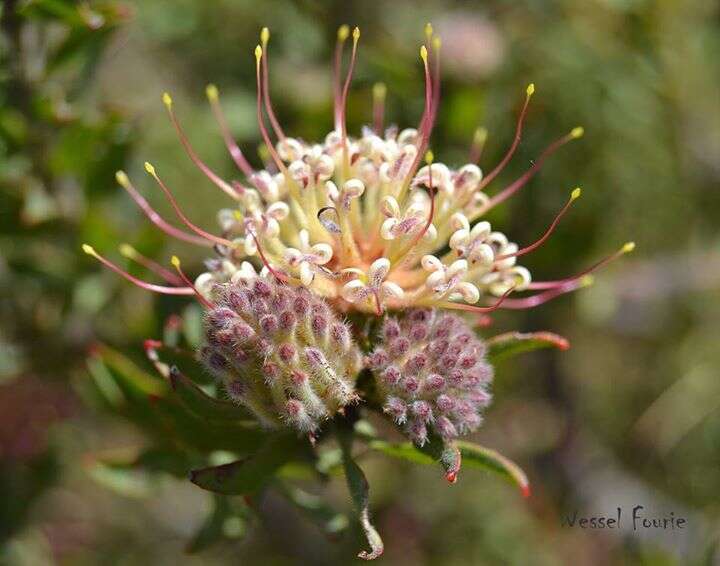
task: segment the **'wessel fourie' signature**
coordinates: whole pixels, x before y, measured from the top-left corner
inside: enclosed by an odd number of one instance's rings
[[[663,515],[657,515],[653,516],[645,513],[645,508],[641,505],[635,505],[630,513],[626,513],[622,507],[617,507],[614,514],[602,515],[582,515],[577,510],[570,514],[565,514],[561,519],[561,526],[569,528],[594,529],[621,529],[631,527],[633,531],[654,529],[665,530],[679,530],[687,527],[687,520],[682,517],[677,517],[673,511]]]

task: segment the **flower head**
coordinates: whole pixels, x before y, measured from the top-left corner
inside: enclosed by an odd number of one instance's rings
[[[517,264],[518,259],[544,243],[580,192],[577,188],[544,235],[523,249],[481,217],[520,190],[539,171],[546,159],[563,145],[582,136],[583,128],[575,128],[549,145],[528,170],[510,185],[491,196],[485,190],[509,162],[520,141],[525,117],[535,86],[530,84],[518,118],[514,140],[501,162],[485,176],[474,162],[455,168],[436,162],[429,146],[440,98],[439,72],[441,44],[428,25],[420,54],[425,80],[425,110],[417,126],[403,129],[384,125],[385,85],[375,85],[373,123],[354,138],[346,131],[345,110],[361,32],[343,26],[338,33],[334,69],[334,128],[322,140],[307,142],[287,135],[277,120],[270,99],[268,58],[269,31],[265,27],[255,51],[258,121],[269,159],[261,169],[253,168],[233,138],[221,108],[218,88],[210,84],[207,95],[229,153],[244,176],[244,182],[224,180],[201,160],[178,120],[170,94],[162,96],[172,122],[191,161],[234,202],[219,212],[220,236],[194,225],[182,210],[152,164],[145,168],[171,203],[186,231],[171,225],[156,213],[121,171],[116,179],[161,230],[190,243],[214,247],[216,256],[207,262],[208,270],[182,291],[170,290],[178,295],[196,291],[209,301],[214,284],[228,282],[238,271],[249,280],[259,271],[291,285],[305,287],[341,310],[381,314],[388,309],[439,307],[487,312],[499,307],[520,308],[533,306],[582,286],[584,276],[618,254],[575,276],[555,281],[534,282],[528,269]],[[478,131],[471,153],[473,162],[478,158],[487,133]],[[343,50],[351,37],[352,47],[347,73],[342,77]],[[505,300],[511,292],[539,290],[535,295]],[[163,286],[149,285],[154,290],[164,293]],[[108,260],[102,262],[119,272]]]

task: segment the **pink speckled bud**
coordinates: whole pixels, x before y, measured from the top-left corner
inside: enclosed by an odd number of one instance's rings
[[[493,369],[485,360],[485,347],[460,317],[435,310],[417,309],[409,312],[401,319],[388,318],[382,330],[380,343],[366,358],[366,366],[374,372],[378,389],[384,399],[384,409],[417,445],[424,445],[431,431],[445,439],[451,439],[476,429],[483,422],[480,413],[490,402],[491,396],[487,389],[493,375]]]
[[[218,287],[216,306],[208,311],[205,321],[207,344],[201,351],[201,358],[210,371],[223,381],[229,397],[252,411],[265,426],[274,427],[286,424],[304,432],[312,432],[341,408],[358,399],[354,388],[356,376],[362,367],[362,358],[347,326],[339,321],[325,302],[304,290],[287,286],[268,279],[257,278],[250,285],[227,283]]]

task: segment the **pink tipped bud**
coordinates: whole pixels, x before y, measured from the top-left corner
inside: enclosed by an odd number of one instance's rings
[[[435,373],[428,376],[425,382],[424,387],[429,391],[438,390],[442,389],[445,385],[445,379],[439,374]]]
[[[313,316],[311,324],[313,332],[316,336],[324,336],[326,332],[328,323],[326,318],[320,314]]]
[[[408,352],[410,346],[410,342],[407,338],[403,337],[399,337],[391,342],[390,347],[390,352],[395,356],[401,356]]]
[[[269,298],[272,293],[272,289],[269,283],[259,278],[254,281],[253,291],[256,296],[264,298]]]
[[[306,359],[311,366],[318,368],[323,366],[326,362],[324,357],[321,351],[317,348],[307,347],[304,352]]]
[[[233,380],[228,383],[226,387],[227,393],[233,400],[237,402],[241,402],[244,398],[247,392],[247,387],[245,383],[241,381],[237,380]]]
[[[238,322],[232,326],[232,331],[235,339],[239,344],[243,344],[248,342],[254,339],[256,335],[255,331],[247,324],[243,322]]]
[[[384,407],[384,411],[393,417],[395,421],[399,424],[405,423],[407,412],[407,407],[404,401],[396,397],[388,398]]]
[[[299,387],[307,383],[308,379],[308,375],[300,370],[293,370],[290,375],[292,383],[296,386]]]
[[[307,315],[308,311],[309,313],[310,306],[309,302],[307,298],[303,296],[299,296],[294,299],[293,304],[293,309],[296,314],[301,318]]]
[[[265,334],[273,334],[278,331],[279,327],[278,321],[277,317],[271,314],[267,314],[260,317],[260,326],[262,330]]]
[[[262,367],[262,371],[266,381],[271,382],[275,380],[280,374],[280,370],[277,364],[270,362],[266,362]]]
[[[472,355],[464,354],[466,355],[461,356],[459,363],[462,369],[470,369],[476,364],[478,360],[476,356]]]
[[[428,357],[424,353],[420,353],[415,355],[407,362],[405,367],[407,371],[414,374],[418,373],[424,369],[428,363]]]
[[[394,366],[389,366],[383,373],[383,380],[389,385],[397,385],[402,377],[400,370]]]
[[[455,408],[456,404],[454,400],[447,395],[443,394],[436,397],[436,405],[441,412],[446,413],[450,412]]]
[[[296,326],[297,320],[295,314],[289,311],[285,311],[280,314],[279,320],[280,328],[284,331],[288,332],[292,332]]]
[[[430,423],[433,419],[433,414],[431,406],[428,402],[424,401],[414,401],[411,407],[411,410],[414,415],[424,423]]]
[[[392,319],[388,319],[385,323],[383,329],[383,333],[386,340],[391,340],[398,337],[400,333],[400,327],[396,320]]]
[[[297,350],[292,344],[288,343],[284,343],[280,345],[278,350],[278,354],[280,358],[283,362],[287,364],[291,364],[296,363],[297,354]]]
[[[410,337],[413,342],[420,342],[426,339],[428,335],[428,328],[426,324],[421,323],[417,323],[412,326],[410,330]]]
[[[368,356],[368,364],[372,369],[379,370],[383,368],[388,364],[389,360],[389,356],[384,350],[378,349]]]

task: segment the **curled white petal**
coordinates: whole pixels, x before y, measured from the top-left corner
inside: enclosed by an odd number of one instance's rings
[[[458,212],[452,215],[449,221],[450,226],[452,230],[459,230],[463,229],[469,232],[470,228],[469,222],[467,218],[464,214]]]
[[[468,264],[467,260],[460,259],[453,262],[447,269],[446,274],[448,279],[457,276],[461,276],[468,271]]]
[[[361,299],[363,295],[362,290],[364,290],[366,286],[362,281],[356,279],[349,282],[344,285],[341,290],[341,295],[346,301],[351,302],[355,302],[360,299]]]
[[[300,265],[300,277],[301,283],[305,286],[309,286],[312,282],[314,278],[314,272],[309,262],[303,261]]]
[[[381,209],[384,215],[388,217],[400,217],[400,209],[399,205],[397,201],[393,196],[387,196],[383,198],[381,205]]]
[[[329,244],[323,243],[319,243],[312,246],[312,250],[315,257],[314,263],[318,265],[323,265],[327,263],[332,259],[333,253],[333,248]]]
[[[443,269],[443,264],[436,256],[428,254],[424,256],[421,260],[421,264],[424,270],[429,271],[435,271]]]
[[[390,269],[391,264],[389,259],[383,257],[374,261],[371,265],[369,271],[369,277],[373,282],[377,281],[381,281],[385,278],[388,273]]]
[[[454,290],[459,293],[460,293],[462,297],[467,303],[472,304],[476,303],[480,297],[480,292],[477,287],[473,284],[468,282],[462,282],[455,286]]]
[[[343,186],[343,190],[348,197],[353,198],[357,198],[363,194],[365,190],[365,185],[360,179],[354,178],[347,181]]]
[[[387,218],[381,226],[381,235],[383,239],[387,240],[391,240],[395,238],[393,230],[398,223],[398,220],[395,218]]]
[[[384,295],[398,299],[402,299],[404,296],[404,291],[398,284],[388,281],[382,282],[381,288]]]

